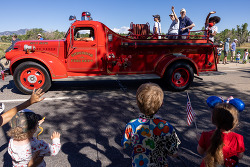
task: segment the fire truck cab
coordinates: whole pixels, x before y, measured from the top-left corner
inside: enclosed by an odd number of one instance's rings
[[[122,36],[116,33],[100,22],[91,20],[89,12],[83,12],[82,16],[82,20],[77,20],[72,15],[69,20],[74,20],[67,32],[64,39],[60,40],[44,40],[20,41],[15,44],[14,49],[5,55],[10,62],[10,71],[13,76],[16,87],[22,92],[26,94],[31,94],[33,89],[42,88],[45,92],[51,87],[52,81],[65,80],[114,79],[131,79],[156,78],[163,79],[168,87],[176,91],[181,91],[187,89],[193,81],[194,75],[202,72],[217,71],[216,61],[217,51],[217,45],[215,45],[205,36],[200,37],[189,35],[187,39],[168,39],[165,35],[160,39],[155,38],[150,32],[149,24],[135,24],[131,23],[128,36]]]

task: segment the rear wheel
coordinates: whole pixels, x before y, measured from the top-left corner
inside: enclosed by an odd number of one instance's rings
[[[176,91],[182,91],[188,88],[193,81],[194,75],[193,68],[188,64],[183,62],[179,62],[172,65],[167,71],[164,78],[168,87],[173,90]]]
[[[25,62],[18,65],[14,72],[14,76],[13,74],[15,84],[16,86],[22,93],[27,94],[32,94],[32,92],[34,88],[36,89],[40,88],[44,90],[42,91],[46,91],[50,88],[51,84],[51,80],[48,71],[41,65],[37,63],[29,61],[30,62]]]

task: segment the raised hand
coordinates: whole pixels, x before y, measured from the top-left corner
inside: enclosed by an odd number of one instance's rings
[[[52,140],[56,138],[60,138],[60,133],[59,132],[55,132],[55,130],[51,136],[51,138]]]
[[[42,91],[43,90],[39,88],[39,89],[36,90],[34,89],[32,94],[30,98],[30,103],[33,104],[41,101],[45,99],[43,96],[42,98],[40,97],[46,93]]]
[[[172,12],[174,12],[174,6],[171,7]]]

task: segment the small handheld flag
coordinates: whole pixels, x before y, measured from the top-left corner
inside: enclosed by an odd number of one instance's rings
[[[191,105],[191,104],[188,93],[187,94],[187,109],[186,107],[187,113],[187,121],[188,125],[190,125],[194,119],[195,115],[195,114]]]

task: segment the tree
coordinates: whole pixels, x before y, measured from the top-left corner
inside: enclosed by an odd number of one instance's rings
[[[229,29],[226,29],[222,31],[215,36],[215,41],[217,42],[221,41],[225,41],[225,39],[230,37],[230,33],[231,34]]]
[[[6,42],[7,40],[7,36],[1,36],[1,41]]]
[[[245,23],[241,25],[241,28],[238,24],[237,26],[237,30],[238,44],[240,45],[247,41],[247,38],[249,33],[247,29],[248,25],[249,24]]]
[[[44,38],[48,40],[61,39],[63,39],[65,34],[64,32],[59,32],[57,29],[56,31],[50,32],[45,32],[44,34]]]
[[[25,35],[24,34],[23,40],[33,40],[37,39],[37,35],[40,34],[42,34],[42,36],[45,31],[41,28],[33,28],[35,29],[28,30]]]
[[[247,37],[250,35],[250,31],[247,30],[248,26],[248,24],[246,23],[242,24],[241,26],[237,25],[235,30],[235,28],[231,29],[233,30],[226,29],[222,31],[215,36],[215,41],[217,42],[221,41],[225,41],[226,38],[230,38],[231,40],[236,39],[238,39],[238,44],[240,45],[247,41]]]

